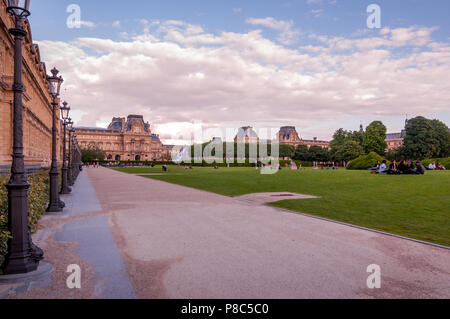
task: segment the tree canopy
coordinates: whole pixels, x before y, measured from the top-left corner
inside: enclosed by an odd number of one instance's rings
[[[309,149],[307,145],[302,145],[304,144],[297,146],[294,157],[295,160],[305,161],[309,161]]]
[[[82,155],[82,161],[85,162],[103,161],[106,157],[106,153],[102,150],[99,148],[95,146],[89,146],[91,147],[85,149],[81,149]]]
[[[405,157],[413,159],[422,159],[440,157],[448,157],[450,154],[450,133],[448,127],[442,122],[438,120],[430,120],[420,116],[408,121],[406,128],[406,133],[403,146],[400,148]]]
[[[309,161],[327,162],[329,159],[328,149],[318,146],[311,146],[309,149],[308,155]]]
[[[328,149],[318,146],[312,146],[308,148],[308,146],[306,145],[300,145],[296,148],[294,158],[296,160],[314,162],[314,161],[321,162],[327,162],[329,159],[329,154]]]
[[[363,134],[362,145],[366,154],[373,152],[378,153],[376,154],[383,155],[386,151],[387,147],[386,138],[386,132],[387,130],[385,125],[380,121],[374,121],[367,127],[365,133]]]
[[[335,160],[340,161],[349,161],[354,159],[364,154],[364,151],[360,144],[356,141],[349,139],[348,139],[344,141],[344,142],[336,151],[335,155]]]

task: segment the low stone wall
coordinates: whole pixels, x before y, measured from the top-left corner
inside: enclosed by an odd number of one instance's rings
[[[25,165],[25,171],[27,175],[35,173],[42,170],[43,168],[41,165],[37,164],[33,165]],[[11,169],[11,165],[0,165],[0,175],[7,175],[10,173]]]

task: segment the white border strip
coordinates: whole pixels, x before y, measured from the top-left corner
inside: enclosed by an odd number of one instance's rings
[[[362,230],[368,231],[401,239],[412,241],[418,243],[436,247],[448,250],[450,250],[450,247],[429,242],[411,238],[386,232],[381,231],[360,226],[351,224],[330,219],[318,216],[307,214],[286,209],[266,204],[268,206],[284,212],[286,213],[302,215],[303,216],[312,218],[337,224],[343,225]]]

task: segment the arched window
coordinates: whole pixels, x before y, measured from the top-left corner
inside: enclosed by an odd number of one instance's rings
[[[107,157],[107,160],[112,160],[113,157],[110,153]]]
[[[136,161],[140,161],[140,155],[136,155],[135,159]]]
[[[121,159],[120,155],[116,155],[115,158],[116,161],[120,161]]]

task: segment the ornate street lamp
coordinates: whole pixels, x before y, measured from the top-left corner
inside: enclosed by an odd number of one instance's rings
[[[65,100],[63,103],[63,107],[60,108],[61,116],[61,118],[65,121],[69,119],[69,117],[70,107],[69,107],[67,102]]]
[[[62,181],[61,190],[60,194],[68,194],[72,191],[71,190],[68,185],[68,168],[66,164],[67,162],[66,145],[67,141],[66,137],[67,135],[67,126],[69,121],[69,117],[70,107],[69,107],[67,102],[63,102],[63,108],[62,106],[60,110],[61,112],[61,116],[63,120],[63,154],[62,158],[63,162],[62,171]]]
[[[33,244],[28,219],[29,215],[28,196],[29,184],[26,177],[23,150],[23,112],[22,97],[23,93],[22,74],[23,61],[22,52],[22,43],[23,39],[27,34],[23,27],[24,21],[30,14],[29,10],[30,4],[29,0],[20,1],[8,0],[7,12],[14,16],[15,20],[15,27],[9,30],[10,34],[14,36],[14,79],[13,90],[14,94],[13,125],[13,149],[11,171],[11,177],[8,183],[5,185],[8,191],[8,229],[11,234],[11,238],[8,242],[8,250],[4,264],[4,274],[9,275],[28,273],[37,270],[39,265],[39,261],[43,259],[43,251]]]
[[[16,24],[18,19],[22,19],[22,25],[23,23],[25,18],[27,18],[30,14],[30,0],[8,0],[7,3],[8,3],[7,12],[8,12],[13,15],[16,19]]]
[[[50,198],[48,207],[46,211],[54,213],[55,212],[61,212],[66,205],[60,200],[58,189],[58,180],[59,176],[57,164],[57,120],[57,110],[58,102],[57,100],[60,93],[60,90],[63,79],[60,75],[58,78],[59,71],[55,68],[51,70],[52,76],[48,76],[47,79],[49,84],[50,92],[52,96],[53,117],[52,134],[52,160],[50,174]]]
[[[73,153],[72,147],[72,143],[73,135],[72,137],[73,131],[73,122],[69,117],[68,126],[67,124],[69,141],[68,162],[68,185],[70,186],[74,185],[73,174],[73,165],[72,160],[73,162],[73,156],[72,151]]]

